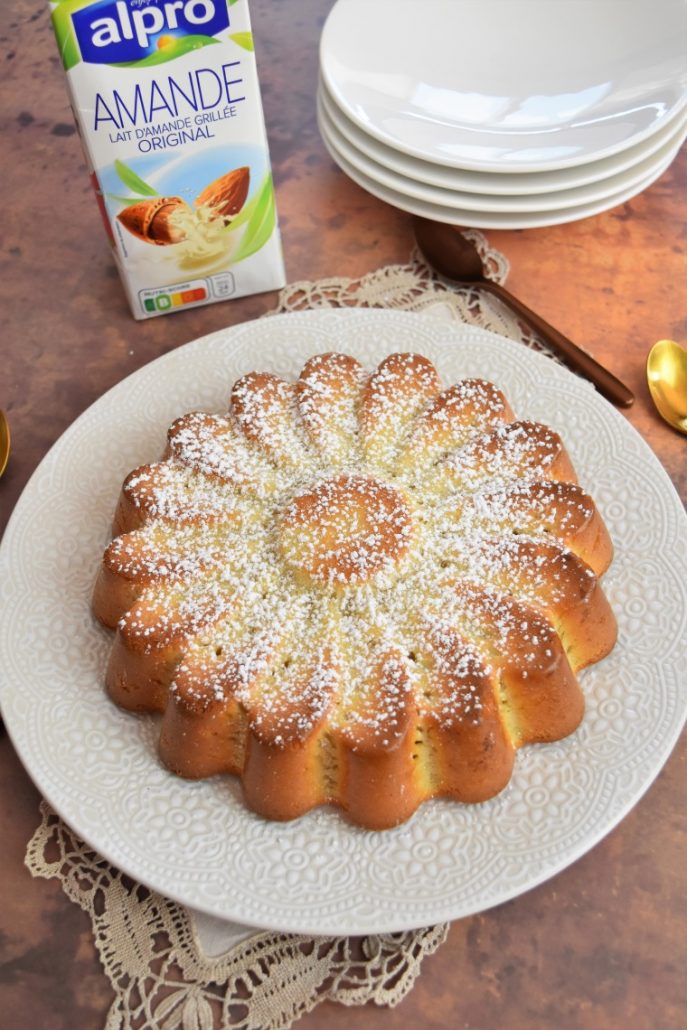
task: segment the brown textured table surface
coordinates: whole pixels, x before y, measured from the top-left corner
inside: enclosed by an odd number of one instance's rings
[[[10,413],[14,444],[10,465],[0,484],[1,530],[35,466],[70,423],[108,388],[151,359],[207,332],[252,318],[275,306],[276,294],[266,294],[136,324],[130,316],[91,193],[44,0],[4,0],[2,34],[2,362],[0,366],[0,405]],[[514,901],[452,925],[447,943],[426,963],[415,989],[397,1009],[346,1010],[326,1003],[301,1021],[304,1027],[407,1028],[421,1023],[435,1028],[652,1028],[684,1025],[687,997],[684,968],[687,927],[684,796],[686,749],[682,741],[647,794],[614,832],[566,871]],[[635,200],[594,218],[554,228],[488,233],[490,241],[510,258],[512,291],[627,380],[638,400],[626,416],[651,445],[684,498],[687,493],[687,440],[663,425],[652,408],[644,380],[645,354],[656,339],[667,336],[687,343],[687,147],[660,180]],[[364,193],[332,164],[317,133],[315,114],[318,39],[330,0],[301,0],[296,5],[252,0],[251,7],[289,280],[361,274],[408,258],[413,244],[409,217]],[[38,796],[4,733],[0,739],[0,1009],[2,1026],[89,1030],[101,1026],[112,995],[98,962],[87,917],[65,898],[57,881],[32,880],[23,863],[26,842],[38,823]]]

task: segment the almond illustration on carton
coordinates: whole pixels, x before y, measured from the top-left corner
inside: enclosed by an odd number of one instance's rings
[[[246,201],[250,180],[249,167],[241,167],[230,172],[211,183],[197,196],[192,209],[181,197],[157,197],[130,205],[117,215],[119,222],[132,234],[145,242],[157,245],[169,245],[183,242],[187,237],[188,220],[183,215],[193,216],[193,212],[202,208],[209,213],[209,220],[223,219],[225,226],[240,211]]]
[[[180,197],[162,197],[139,202],[128,207],[117,215],[118,220],[130,232],[141,240],[158,245],[167,245],[184,241],[185,233],[174,225],[173,214],[183,208],[190,210],[185,202]]]
[[[217,217],[221,217],[228,221],[238,213],[244,205],[248,192],[250,180],[250,171],[248,167],[240,167],[219,178],[206,187],[195,200],[195,207],[206,206],[217,213]]]

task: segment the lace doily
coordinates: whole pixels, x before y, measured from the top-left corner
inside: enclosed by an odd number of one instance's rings
[[[117,996],[107,1016],[106,1030],[135,1030],[154,1027],[158,1030],[210,1030],[214,1027],[237,1027],[253,1030],[285,1028],[326,998],[349,1006],[367,1003],[396,1006],[414,985],[423,957],[434,952],[446,938],[447,924],[411,932],[355,938],[313,938],[269,932],[259,932],[216,959],[203,955],[188,910],[129,880],[77,839],[46,803],[41,803],[42,822],[28,846],[26,864],[34,876],[58,877],[67,896],[90,915],[99,956]]]
[[[478,286],[471,287],[457,286],[431,269],[415,248],[407,265],[390,265],[358,278],[324,278],[317,281],[301,281],[286,286],[281,292],[278,306],[265,316],[313,308],[350,306],[391,308],[426,313],[471,324],[518,341],[559,362],[557,357],[528,325],[522,322],[498,299],[479,290]],[[489,246],[487,239],[479,230],[463,230],[463,235],[474,243],[482,259],[486,275],[498,283],[505,283],[509,270],[509,264],[505,256]]]
[[[45,802],[41,804],[42,821],[28,845],[26,863],[33,876],[59,879],[65,893],[89,915],[103,968],[116,995],[107,1017],[106,1030],[139,1030],[153,1026],[161,1030],[211,1030],[216,1027],[268,1030],[285,1028],[325,999],[348,1005],[397,1005],[413,987],[424,957],[436,951],[447,936],[448,923],[409,932],[361,937],[308,937],[267,931],[258,932],[206,919],[146,888],[120,873],[79,840]],[[268,315],[308,308],[352,306],[406,309],[470,323],[522,342],[535,349],[549,353],[539,339],[496,300],[481,294],[477,288],[457,288],[433,272],[415,252],[407,265],[390,265],[357,279],[330,278],[291,284],[281,292],[278,306]],[[477,230],[464,233],[477,245],[490,278],[503,283],[508,273],[508,261]]]

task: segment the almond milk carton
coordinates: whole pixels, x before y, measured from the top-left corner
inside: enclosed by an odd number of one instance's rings
[[[285,280],[267,143],[251,33],[247,0],[58,0],[49,6],[93,183],[134,317],[142,319],[207,303],[278,288]]]

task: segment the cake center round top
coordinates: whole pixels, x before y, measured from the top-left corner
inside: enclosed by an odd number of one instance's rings
[[[368,582],[381,572],[393,572],[408,553],[414,536],[414,521],[408,504],[399,491],[388,484],[367,476],[343,474],[326,480],[310,490],[295,497],[282,513],[279,530],[281,550],[284,558],[300,580],[312,584],[336,586],[358,585]]]

